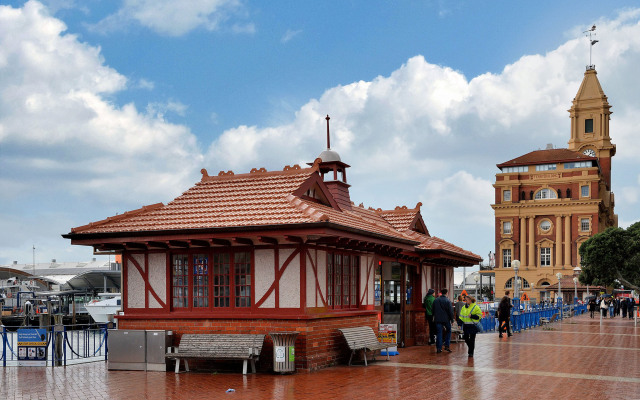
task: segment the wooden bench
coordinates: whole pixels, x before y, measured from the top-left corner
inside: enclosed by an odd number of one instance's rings
[[[455,328],[452,324],[451,335],[451,341],[457,343],[462,340],[463,340],[463,330],[459,328],[456,325]]]
[[[172,359],[176,359],[175,373],[178,373],[180,368],[180,360],[184,360],[185,367],[185,371],[189,371],[188,359],[207,360],[243,360],[243,374],[247,374],[247,363],[250,362],[252,373],[256,373],[255,366],[255,361],[259,356],[263,345],[265,334],[183,334],[176,352],[172,353],[166,353],[166,358]]]
[[[351,361],[356,351],[362,350],[362,356],[364,359],[364,365],[367,366],[367,351],[373,351],[373,361],[376,361],[376,350],[387,349],[387,360],[389,360],[389,347],[394,347],[393,345],[379,342],[378,337],[370,326],[359,326],[354,328],[345,328],[339,329],[347,343],[351,352],[351,357],[349,357],[349,365],[351,365]]]
[[[550,319],[544,317],[540,318],[540,325],[544,326],[545,324],[549,324],[555,322],[559,315],[558,313],[554,313]]]

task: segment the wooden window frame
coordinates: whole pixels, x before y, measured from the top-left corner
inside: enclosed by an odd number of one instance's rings
[[[326,251],[327,263],[327,303],[329,308],[334,309],[355,309],[359,308],[360,258],[360,256],[351,253],[336,251]]]
[[[171,311],[202,311],[229,310],[235,309],[242,310],[251,310],[255,303],[254,294],[255,270],[254,251],[249,248],[236,248],[228,250],[218,249],[202,249],[169,252],[170,288],[170,299]],[[177,258],[183,259],[187,257],[186,274],[175,275]],[[219,264],[226,254],[228,261],[228,268],[223,264]],[[244,262],[237,261],[238,255],[246,253]],[[176,297],[180,292],[184,293],[186,287],[187,296]],[[216,280],[216,277],[226,277],[229,279]],[[198,257],[207,261],[196,262]],[[179,272],[185,272],[182,264]],[[242,263],[242,268],[236,268]],[[186,279],[187,285],[182,284]],[[177,286],[176,281],[182,283]],[[222,293],[217,289],[223,289]],[[183,299],[179,303],[177,299]],[[223,288],[228,288],[227,292]]]

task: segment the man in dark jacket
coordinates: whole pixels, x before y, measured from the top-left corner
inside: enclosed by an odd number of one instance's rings
[[[512,336],[510,325],[510,311],[512,307],[511,300],[509,296],[510,292],[506,291],[504,296],[501,300],[498,307],[499,334],[500,339],[503,337],[503,332],[506,331],[508,335],[508,337]]]
[[[444,350],[451,352],[450,348],[451,330],[451,324],[454,319],[454,314],[452,305],[450,301],[446,296],[448,291],[446,288],[441,290],[441,296],[434,300],[433,305],[433,316],[436,327],[437,336],[436,341],[437,353],[442,353],[443,337],[444,333]]]
[[[436,328],[433,317],[433,304],[435,299],[434,295],[435,291],[433,289],[429,289],[423,301],[423,303],[425,310],[425,318],[428,325],[429,331],[429,340],[428,344],[431,345],[435,344],[436,338]]]

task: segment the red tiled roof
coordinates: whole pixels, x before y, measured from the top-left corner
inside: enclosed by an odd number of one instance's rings
[[[209,176],[204,169],[201,181],[166,205],[160,203],[71,229],[72,234],[96,234],[217,228],[296,224],[328,222],[344,227],[387,237],[416,245],[416,249],[431,250],[444,250],[468,258],[481,258],[476,255],[441,239],[409,230],[419,213],[420,202],[414,210],[399,206],[394,210],[385,210],[353,206],[349,209],[341,210],[293,194],[318,174],[318,163],[310,168],[288,167],[283,171],[254,170],[250,173],[237,175],[222,172],[217,176]]]
[[[261,225],[301,223],[318,221],[320,216],[311,214],[292,206],[287,197],[316,171],[312,168],[272,172],[261,172],[237,175],[226,175],[214,177],[203,176],[203,180],[166,205],[155,206],[150,209],[143,209],[88,225],[72,229],[72,233],[95,233],[147,231]]]
[[[513,166],[544,164],[552,162],[564,162],[597,160],[597,158],[588,156],[582,153],[562,148],[564,149],[550,149],[533,151],[524,155],[497,165],[498,168]]]
[[[415,248],[425,250],[441,250],[471,258],[475,258],[478,262],[482,260],[482,257],[471,252],[463,249],[448,242],[443,239],[433,236],[428,236],[417,232],[409,231],[404,233],[415,240],[419,240],[420,244]]]

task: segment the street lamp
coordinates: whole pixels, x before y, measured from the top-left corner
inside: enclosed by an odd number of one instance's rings
[[[514,260],[510,263],[513,269],[515,274],[514,281],[515,286],[514,293],[514,299],[519,299],[520,297],[519,293],[518,276],[518,272],[520,265],[520,261],[518,260]]]
[[[478,282],[480,278],[479,274],[474,276],[475,286],[475,294],[476,300],[478,297]]]
[[[578,296],[577,293],[577,286],[578,278],[576,277],[573,278],[574,286],[574,301],[576,301],[575,298],[576,300]]]
[[[558,295],[560,299],[562,299],[561,282],[561,278],[564,276],[560,272],[556,274],[556,276],[558,280]]]

